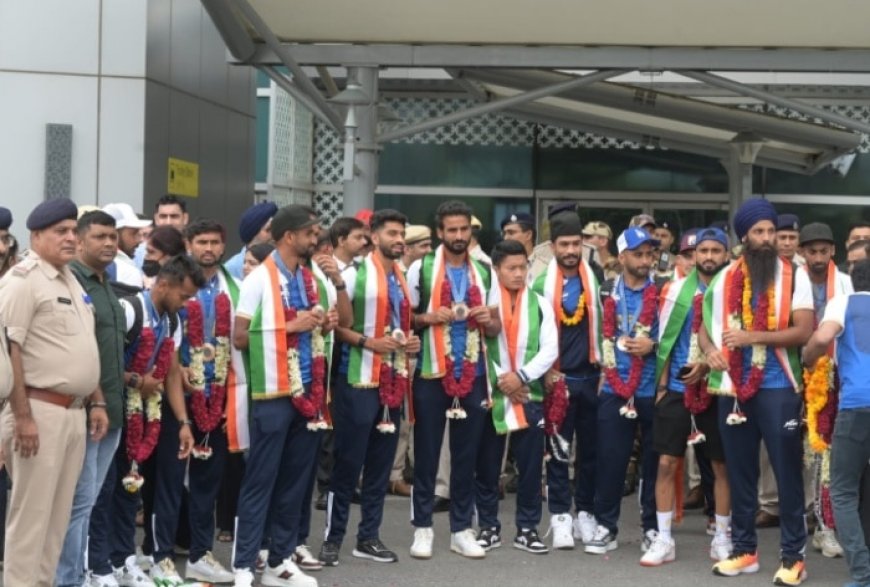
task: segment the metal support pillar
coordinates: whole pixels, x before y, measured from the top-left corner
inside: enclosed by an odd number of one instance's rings
[[[346,141],[354,140],[353,148],[345,148],[345,168],[349,171],[345,174],[343,214],[351,216],[363,208],[373,209],[374,205],[374,195],[377,185],[379,148],[377,144],[378,102],[378,68],[373,66],[348,68],[348,79],[356,79],[363,91],[370,99],[371,103],[348,106],[353,111],[348,117],[356,126],[355,138],[352,125],[346,124]]]
[[[729,210],[728,214],[731,233],[732,244],[739,244],[733,230],[735,213],[745,200],[752,196],[753,186],[753,162],[745,162],[745,157],[741,158],[740,145],[731,144],[729,157],[721,162],[726,169],[729,181]]]

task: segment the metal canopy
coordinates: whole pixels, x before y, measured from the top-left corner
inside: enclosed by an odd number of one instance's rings
[[[831,0],[823,5],[814,0],[732,0],[724,4],[690,0],[616,0],[596,4],[595,10],[571,0],[546,0],[512,5],[508,11],[500,0],[444,0],[370,1],[344,0],[201,0],[228,46],[232,60],[262,69],[329,125],[345,134],[345,213],[370,204],[376,187],[378,144],[483,113],[502,111],[512,116],[721,159],[731,177],[733,206],[751,187],[752,163],[809,175],[858,146],[861,135],[842,128],[864,131],[868,126],[712,73],[723,71],[870,72],[869,3],[864,0]],[[378,70],[387,67],[443,68],[477,105],[457,113],[378,133]],[[824,122],[808,123],[640,87],[602,81],[621,71],[671,71],[738,94],[793,108]],[[338,110],[308,76],[304,66],[315,67],[330,97],[339,90],[325,66],[340,66],[361,83],[373,101]],[[740,145],[747,134],[758,138],[748,151]],[[280,74],[274,66],[286,66],[293,79]],[[581,76],[555,70],[593,70]]]

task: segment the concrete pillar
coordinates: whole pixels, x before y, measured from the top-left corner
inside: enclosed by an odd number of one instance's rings
[[[354,149],[345,149],[345,157],[353,156],[353,178],[344,180],[344,214],[351,216],[361,209],[374,207],[374,195],[377,184],[378,172],[378,159],[377,134],[378,114],[377,110],[378,98],[378,67],[353,67],[348,70],[348,78],[357,80],[363,92],[371,99],[371,103],[348,106],[353,109],[356,126],[355,143]],[[353,128],[346,128],[346,135],[352,133]]]

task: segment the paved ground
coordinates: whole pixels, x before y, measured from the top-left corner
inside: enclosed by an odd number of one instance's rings
[[[675,529],[677,561],[656,569],[643,568],[638,564],[640,535],[636,495],[624,499],[619,548],[605,556],[586,555],[580,548],[573,551],[553,551],[546,555],[535,555],[514,549],[511,545],[515,530],[512,526],[514,496],[509,494],[507,499],[501,502],[504,546],[490,553],[484,560],[472,561],[450,552],[447,514],[436,514],[435,523],[436,538],[434,556],[430,561],[413,560],[408,554],[413,532],[409,522],[408,499],[388,495],[381,539],[399,554],[399,564],[381,564],[352,557],[353,537],[344,544],[339,566],[314,573],[321,587],[367,585],[414,587],[478,584],[482,586],[496,586],[645,585],[660,586],[666,582],[669,587],[711,585],[742,587],[769,585],[778,566],[779,529],[760,530],[761,569],[758,574],[729,579],[712,576],[708,556],[709,539],[704,530],[705,518],[696,511],[688,512],[682,526]],[[840,586],[848,579],[844,559],[826,559],[809,547],[808,559],[809,585]],[[315,511],[313,521],[314,535],[309,543],[316,556],[320,546],[320,533],[324,525],[324,512]],[[221,543],[217,548],[217,556],[223,563],[229,564],[230,547]],[[358,506],[353,506],[350,528],[355,530],[358,519]],[[542,534],[547,530],[544,526],[539,529]]]

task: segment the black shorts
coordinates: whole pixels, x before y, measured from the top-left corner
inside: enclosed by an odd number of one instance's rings
[[[653,449],[660,454],[678,457],[684,456],[687,446],[687,441],[691,431],[691,416],[684,404],[683,393],[668,391],[662,399],[656,404],[653,428]],[[718,427],[717,403],[714,398],[707,410],[695,417],[695,422],[698,428],[706,437],[705,442],[693,445],[696,451],[712,460],[724,461],[724,453]]]

